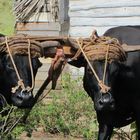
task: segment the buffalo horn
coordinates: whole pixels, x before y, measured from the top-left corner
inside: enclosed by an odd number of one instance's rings
[[[140,45],[132,45],[122,44],[122,48],[123,48],[125,52],[138,51],[140,51]]]

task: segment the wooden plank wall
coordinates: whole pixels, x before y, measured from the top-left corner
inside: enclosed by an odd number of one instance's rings
[[[37,36],[66,36],[68,35],[69,27],[69,19],[68,12],[69,6],[68,8],[69,2],[69,0],[59,0],[59,10],[58,19],[57,21],[53,21],[50,13],[46,13],[42,12],[38,14],[35,13],[32,17],[30,17],[29,21],[25,23],[19,22],[21,21],[16,21],[15,29],[17,34],[21,34],[19,33],[25,34]]]
[[[29,22],[25,24],[23,23],[17,22],[16,25],[16,33],[18,34],[23,33],[21,34],[26,34],[36,36],[61,36],[59,35],[64,36],[66,36],[68,33],[69,26],[69,22],[67,21],[65,22],[60,24],[59,22],[36,22],[38,23],[34,22]]]
[[[43,59],[45,58],[40,58],[40,62],[41,61],[43,65],[39,68],[37,74],[35,78],[35,84],[34,93],[36,93],[43,83],[47,77],[48,75],[48,71],[50,67],[51,63],[52,58],[51,60],[51,58]],[[82,68],[80,68],[80,69],[73,66],[71,66],[67,64],[65,65],[67,66],[65,66],[63,71],[58,79],[56,88],[54,89],[57,91],[62,89],[62,75],[64,75],[68,73],[69,75],[70,73],[71,78],[74,80],[80,77],[83,77],[83,73],[84,69]],[[51,82],[47,87],[45,91],[44,89],[44,93],[48,92],[46,91],[50,89],[51,89]]]
[[[93,29],[96,29],[99,35],[101,35],[108,29],[116,26],[131,25],[140,25],[140,1],[138,0],[116,0],[118,1],[112,0],[70,0],[69,10],[70,22],[70,33],[69,31],[70,36],[77,37],[85,37],[89,36],[92,32]]]
[[[50,67],[52,59],[51,58],[43,59],[45,58],[40,58],[40,63],[41,61],[42,65],[38,70],[37,74],[35,78],[35,85],[34,92],[35,94],[46,79],[48,76],[48,71]],[[57,85],[55,90],[60,90],[62,85],[61,84],[61,76],[60,76],[57,82]],[[45,91],[44,92],[46,93],[48,89],[51,89],[51,82],[47,87]]]

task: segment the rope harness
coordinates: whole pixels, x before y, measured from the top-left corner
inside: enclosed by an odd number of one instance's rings
[[[8,53],[10,57],[12,64],[16,73],[18,79],[17,86],[16,86],[12,88],[12,93],[14,93],[20,88],[22,89],[22,93],[24,91],[31,92],[34,87],[35,83],[32,64],[31,58],[34,57],[39,57],[43,55],[42,50],[40,44],[37,43],[37,42],[29,40],[29,39],[27,40],[23,39],[21,40],[17,38],[11,39],[11,40],[6,37],[5,38],[5,42],[2,44],[1,49],[3,53],[4,51]],[[13,56],[14,54],[27,55],[28,55],[28,58],[30,69],[32,80],[32,85],[30,88],[29,86],[25,87],[23,80],[20,76],[19,72],[14,61]],[[4,46],[6,43],[6,49]]]
[[[108,62],[115,61],[113,60],[120,61],[120,62],[126,60],[126,56],[125,52],[119,43],[117,39],[112,38],[103,36],[101,37],[96,36],[94,31],[94,33],[91,37],[87,39],[83,39],[81,38],[77,40],[77,43],[79,47],[79,49],[75,55],[72,59],[72,60],[76,60],[83,55],[88,64],[92,71],[97,81],[99,86],[100,86],[102,94],[103,93],[107,93],[109,90],[111,88],[104,84],[105,80],[107,67]],[[90,61],[94,61],[96,60],[105,60],[104,71],[103,75],[103,79],[101,81],[99,78],[95,70],[92,66],[90,62]]]
[[[46,94],[40,98],[38,102],[45,98],[51,91],[52,89],[53,91],[56,87],[57,81],[64,68],[66,63],[65,58],[64,52],[63,48],[59,47],[61,48],[57,48],[56,54],[55,56],[52,60],[51,65],[48,72],[48,76],[46,80],[40,89],[37,94],[40,94],[41,91],[41,93],[43,92],[42,89],[42,87],[44,91],[44,87],[46,87],[51,81],[52,83],[52,87],[46,92],[48,93],[44,93]],[[47,81],[49,80],[49,82],[45,82]]]

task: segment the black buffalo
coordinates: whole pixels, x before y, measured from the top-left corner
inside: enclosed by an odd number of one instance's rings
[[[77,67],[84,66],[85,69],[83,81],[84,81],[84,88],[88,94],[92,99],[94,102],[94,106],[97,113],[97,117],[99,125],[99,129],[98,140],[109,140],[111,137],[112,132],[114,127],[122,127],[133,122],[133,121],[137,121],[136,122],[138,133],[138,139],[140,140],[140,51],[134,51],[130,52],[126,52],[126,61],[122,62],[117,61],[113,61],[110,63],[108,63],[107,68],[105,80],[105,84],[110,87],[110,90],[105,93],[106,94],[101,93],[100,88],[95,77],[85,59],[81,58],[77,60],[72,61],[69,63]],[[140,26],[121,26],[123,27],[118,27],[112,28],[105,32],[104,36],[109,36],[113,38],[117,38],[121,44],[126,43],[124,44],[133,45],[140,45]],[[98,60],[94,61],[90,61],[90,62],[95,70],[100,80],[103,76],[104,66],[105,62],[103,61]]]
[[[19,79],[18,78],[14,68],[12,62],[8,53],[2,52],[0,54],[0,98],[1,96],[0,104],[1,108],[5,103],[5,99],[8,104],[12,104],[18,107],[23,108],[28,108],[32,106],[33,98],[32,90],[30,91],[27,90],[26,87],[30,87],[32,86],[32,82],[31,71],[29,63],[28,55],[25,55],[13,54],[13,59],[16,66],[21,79],[22,79],[25,87],[25,89],[23,89],[20,87],[18,87],[14,93],[11,92],[13,87],[16,87],[18,84]],[[35,58],[31,58],[32,64],[33,72],[34,78],[36,74],[38,69],[41,65],[41,63],[37,57],[33,57]],[[6,40],[5,39],[4,35],[1,34],[0,37],[0,41],[1,43]]]

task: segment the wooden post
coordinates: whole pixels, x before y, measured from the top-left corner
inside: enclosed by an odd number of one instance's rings
[[[68,36],[69,28],[70,24],[69,23],[69,18],[68,14],[69,8],[69,0],[59,0],[59,23],[61,24],[61,28],[60,31],[61,29],[60,35],[63,36]]]
[[[59,0],[59,20],[62,25],[65,21],[69,21],[68,11],[69,9],[69,0]]]

